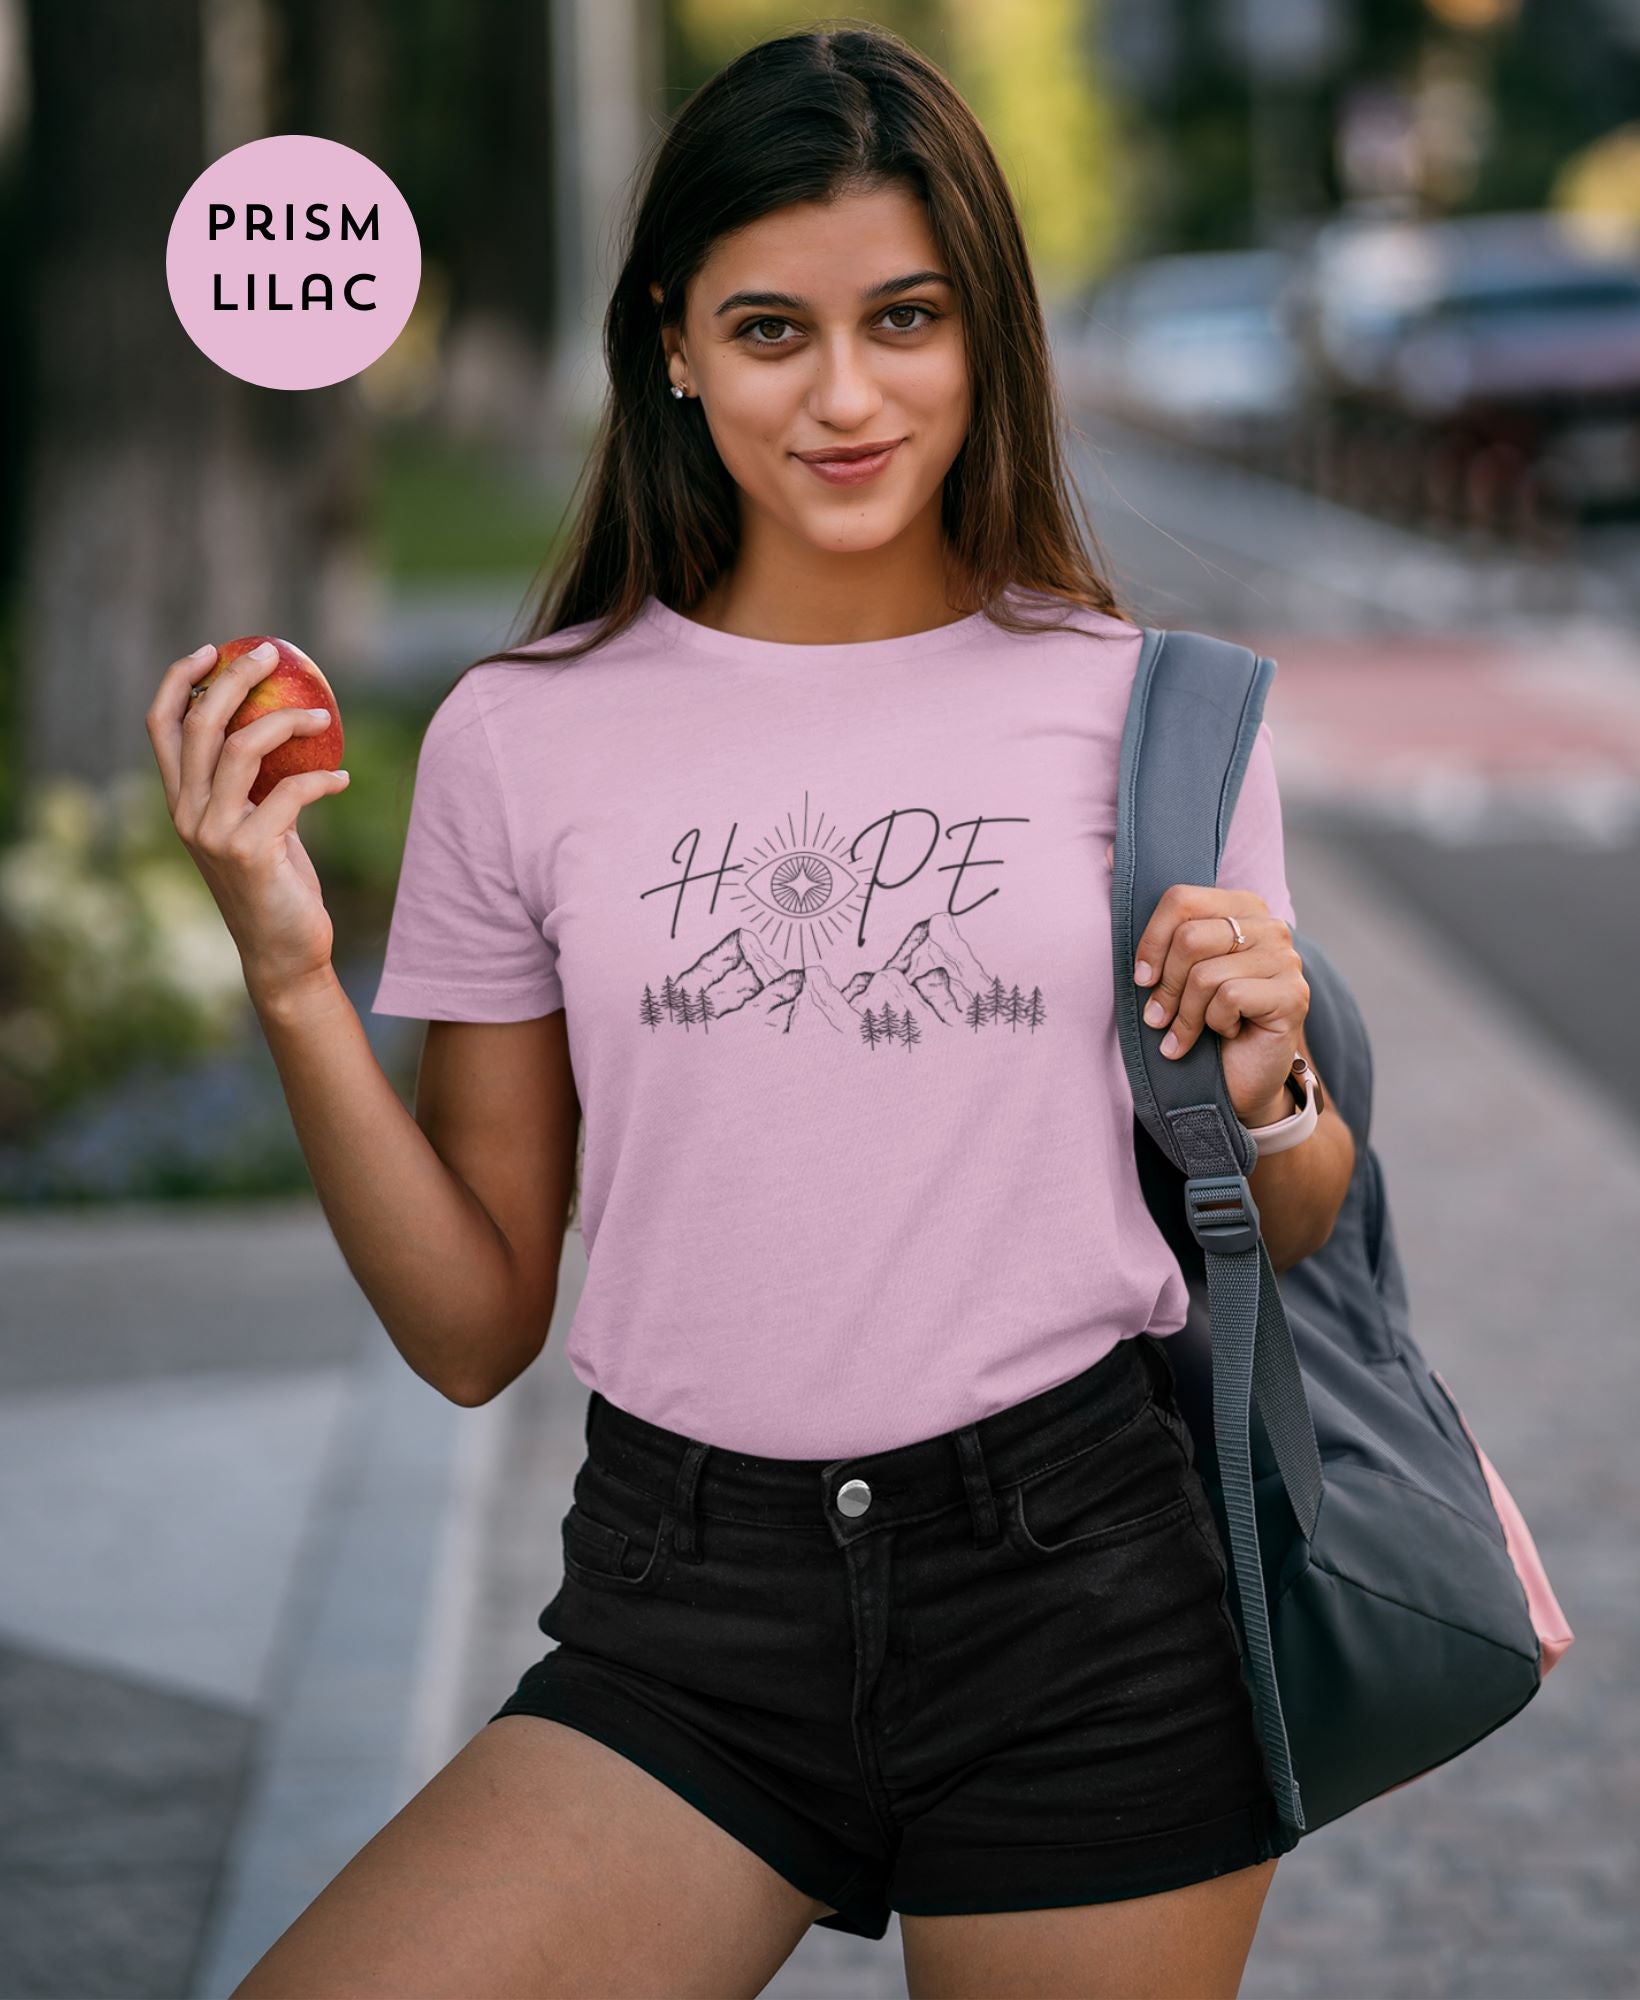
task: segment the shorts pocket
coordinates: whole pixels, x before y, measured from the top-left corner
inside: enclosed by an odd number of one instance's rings
[[[1023,1477],[1006,1489],[1005,1512],[1010,1538],[1017,1550],[1032,1560],[1111,1547],[1163,1530],[1188,1514],[1192,1501],[1180,1478],[1179,1458],[1170,1437],[1150,1419],[1155,1405],[1148,1403],[1138,1416],[1115,1434],[1068,1459]]]
[[[658,1498],[586,1462],[576,1477],[571,1505],[561,1524],[565,1575],[573,1581],[633,1592],[652,1588],[662,1572],[671,1541],[671,1520],[668,1508]]]

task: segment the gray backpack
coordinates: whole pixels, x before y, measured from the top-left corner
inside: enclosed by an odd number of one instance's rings
[[[1356,1143],[1356,1172],[1332,1235],[1321,1249],[1275,1278],[1246,1177],[1258,1156],[1224,1089],[1219,1036],[1205,1028],[1183,1058],[1162,1058],[1132,975],[1137,936],[1170,884],[1214,884],[1224,839],[1276,665],[1248,648],[1197,633],[1145,628],[1121,750],[1111,899],[1117,1027],[1136,1107],[1135,1149],[1148,1206],[1182,1265],[1191,1298],[1186,1326],[1160,1342],[1233,1573],[1226,1585],[1286,1852],[1308,1832],[1450,1760],[1520,1712],[1573,1640],[1522,1518],[1447,1389],[1414,1340],[1380,1164],[1369,1143],[1373,1070],[1367,1031],[1347,984],[1308,933],[1294,929],[1312,999],[1304,1031],[1330,1102],[1348,1122]]]

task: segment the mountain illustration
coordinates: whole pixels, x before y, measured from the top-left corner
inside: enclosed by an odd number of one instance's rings
[[[849,1001],[858,1007],[878,1007],[886,1001],[898,1009],[913,1002],[902,993],[908,984],[916,1000],[942,1021],[960,1022],[974,994],[990,986],[990,976],[963,938],[954,919],[946,912],[916,923],[879,972],[857,972],[843,990]]]
[[[653,1030],[669,1024],[707,1033],[740,1032],[750,1023],[788,1034],[796,1026],[809,1034],[829,1030],[875,1046],[887,1038],[915,1046],[923,1029],[981,1027],[993,1021],[1002,982],[992,978],[947,911],[917,921],[881,966],[857,969],[841,986],[819,962],[796,968],[784,967],[752,931],[738,926],[683,969],[645,988],[639,1019]],[[1034,1029],[1044,1017],[1041,990],[1033,988],[1030,1000],[1010,1011],[1009,1023]]]

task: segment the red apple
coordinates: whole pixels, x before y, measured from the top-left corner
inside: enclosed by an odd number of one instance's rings
[[[326,727],[295,734],[266,753],[248,794],[251,804],[260,804],[280,780],[297,772],[341,769],[343,753],[343,730],[338,704],[330,684],[318,666],[294,644],[270,635],[249,635],[220,644],[217,661],[193,687],[196,699],[221,670],[267,640],[277,648],[279,657],[252,686],[225,726],[228,735],[271,711],[325,706],[331,713]]]

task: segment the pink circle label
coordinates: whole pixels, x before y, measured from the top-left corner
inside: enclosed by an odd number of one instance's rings
[[[351,378],[380,357],[399,336],[416,301],[421,276],[421,241],[408,206],[389,176],[357,150],[321,137],[292,133],[249,142],[220,157],[199,175],[178,206],[167,241],[166,274],[173,306],[194,345],[225,371],[262,387],[311,390]]]

